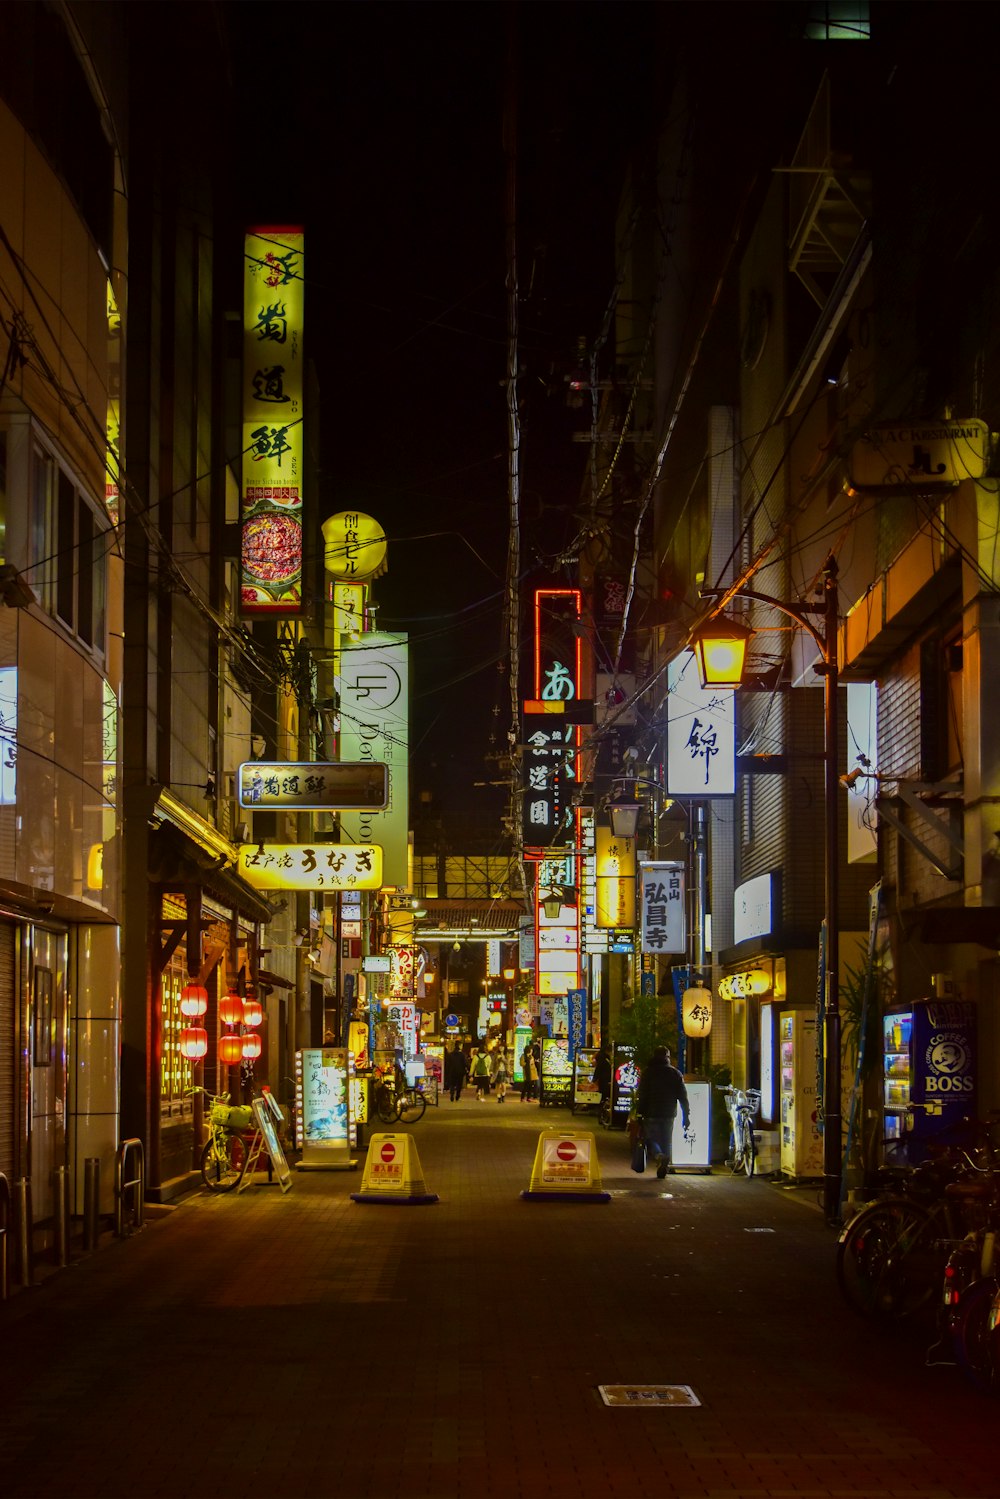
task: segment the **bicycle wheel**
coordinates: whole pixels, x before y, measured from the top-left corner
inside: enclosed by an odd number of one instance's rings
[[[742,1126],[739,1120],[734,1123],[731,1133],[726,1163],[732,1174],[739,1174],[744,1168],[744,1142]]]
[[[406,1089],[400,1096],[398,1110],[398,1118],[402,1123],[413,1124],[417,1122],[423,1117],[427,1104],[424,1094],[419,1089]]]
[[[219,1140],[213,1137],[206,1142],[200,1161],[200,1171],[204,1185],[212,1191],[223,1192],[233,1191],[242,1178],[247,1158],[246,1141],[240,1135],[230,1134]]]
[[[380,1120],[385,1123],[391,1123],[396,1122],[398,1115],[398,1100],[394,1090],[383,1084],[376,1092],[376,1111]]]
[[[756,1154],[756,1144],[752,1118],[743,1118],[743,1164],[747,1178],[752,1178],[755,1170]]]
[[[611,1102],[610,1097],[599,1105],[598,1114],[598,1121],[602,1128],[609,1129],[611,1126]]]
[[[953,1347],[957,1363],[964,1377],[980,1392],[996,1396],[1000,1394],[1000,1327],[991,1327],[991,1313],[1000,1284],[993,1276],[977,1280],[963,1292],[952,1326]]]
[[[838,1283],[847,1301],[862,1315],[875,1320],[892,1321],[912,1317],[930,1304],[939,1289],[943,1267],[940,1253],[933,1253],[934,1217],[929,1211],[904,1199],[888,1199],[863,1209],[843,1230],[839,1238],[836,1264]]]

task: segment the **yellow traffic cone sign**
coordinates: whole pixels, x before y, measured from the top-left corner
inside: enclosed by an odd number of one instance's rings
[[[364,1169],[361,1191],[349,1195],[354,1202],[390,1205],[426,1205],[439,1201],[437,1194],[428,1194],[423,1178],[415,1142],[409,1134],[383,1133],[372,1136]]]
[[[551,1128],[540,1133],[538,1141],[529,1189],[521,1193],[522,1199],[530,1201],[610,1202],[610,1193],[602,1190],[595,1136],[590,1132],[574,1132]]]

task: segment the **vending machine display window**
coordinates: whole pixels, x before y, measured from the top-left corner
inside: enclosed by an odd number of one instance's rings
[[[884,1137],[887,1144],[902,1140],[906,1130],[911,1084],[911,1055],[912,1013],[887,1014],[883,1019],[884,1117]]]

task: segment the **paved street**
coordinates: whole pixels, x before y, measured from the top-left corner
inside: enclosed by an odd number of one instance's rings
[[[265,1494],[271,1499],[494,1499],[601,1499],[605,1496],[910,1496],[914,1499],[997,1499],[996,1406],[967,1390],[953,1369],[924,1369],[922,1341],[878,1336],[842,1306],[833,1278],[835,1235],[823,1223],[812,1192],[723,1175],[666,1178],[631,1174],[623,1135],[596,1134],[608,1205],[524,1202],[539,1128],[570,1123],[568,1112],[467,1097],[457,1107],[445,1101],[412,1130],[434,1206],[388,1207],[352,1203],[361,1173],[297,1173],[290,1193],[262,1184],[237,1197],[200,1194],[154,1216],[142,1232],[123,1244],[104,1236],[100,1250],[0,1307],[3,1495],[106,1499]],[[599,1384],[689,1384],[701,1405],[651,1409],[605,1407]]]

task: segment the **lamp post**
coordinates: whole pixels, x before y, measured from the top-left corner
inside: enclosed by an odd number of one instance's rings
[[[823,662],[813,668],[824,677],[824,826],[825,832],[824,893],[826,932],[826,961],[824,1019],[824,1210],[827,1221],[834,1222],[840,1218],[842,1162],[841,1059],[841,1019],[839,1003],[839,859],[837,755],[839,730],[837,633],[838,629],[837,562],[831,554],[824,565],[822,603],[793,605],[743,587],[718,591],[717,596],[739,596],[762,602],[787,616],[810,634],[820,651]],[[692,642],[704,686],[742,686],[746,646],[752,631],[737,622],[710,620],[696,629]]]

